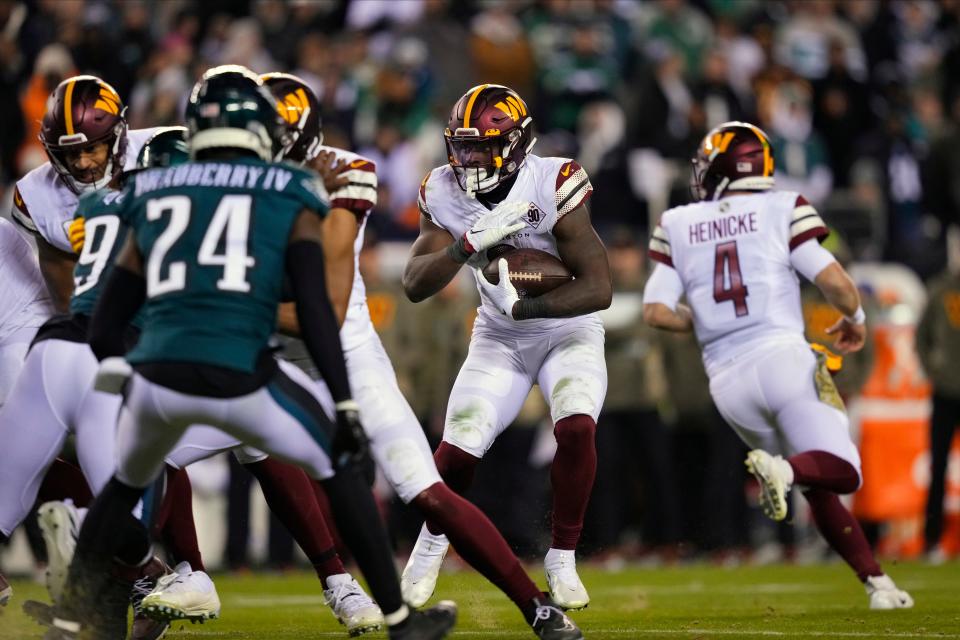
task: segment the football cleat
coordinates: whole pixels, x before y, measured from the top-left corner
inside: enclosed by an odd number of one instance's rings
[[[577,573],[576,567],[575,552],[571,550],[560,550],[551,548],[546,555],[544,563],[547,581],[551,597],[555,605],[567,610],[578,610],[587,607],[590,601],[589,596]]]
[[[414,607],[418,608],[424,605],[434,593],[442,563],[449,547],[449,541],[445,535],[432,535],[424,525],[401,577],[401,590],[404,601]]]
[[[906,592],[898,588],[889,576],[885,575],[868,577],[864,584],[870,601],[870,610],[885,610],[907,608],[911,608],[915,605],[912,597]]]
[[[368,632],[378,630],[384,622],[383,614],[380,609],[364,591],[360,585],[350,574],[345,573],[327,577],[326,581],[328,588],[324,590],[324,601],[330,607],[338,621],[345,626],[351,637],[358,636]]]
[[[38,522],[47,550],[48,560],[45,576],[47,589],[54,605],[60,601],[73,557],[81,523],[86,510],[77,509],[70,500],[47,502],[41,505],[38,511]]]
[[[193,571],[188,562],[180,562],[173,572],[160,577],[154,590],[144,597],[141,603],[141,611],[149,617],[157,621],[188,620],[195,622],[201,622],[219,617],[221,605],[215,586],[207,574],[202,571]]]
[[[584,636],[577,626],[552,599],[546,597],[542,599],[535,600],[536,605],[535,616],[531,624],[534,633],[543,640],[583,640]]]
[[[155,589],[161,577],[173,571],[158,557],[154,556],[141,570],[140,575],[134,582],[130,599],[130,603],[134,611],[134,618],[130,633],[131,640],[158,640],[164,636],[169,627],[169,621],[161,621],[155,620],[146,615],[142,608],[142,600]]]
[[[457,606],[453,601],[445,600],[428,609],[422,610],[411,610],[408,618],[399,625],[391,626],[388,631],[388,640],[440,640],[446,637],[455,625],[457,617]]]
[[[775,521],[781,521],[787,516],[788,508],[786,497],[791,487],[793,480],[793,470],[789,463],[780,456],[773,456],[759,448],[749,452],[745,462],[748,469],[756,478],[761,489],[760,502],[764,514]]]
[[[0,573],[0,606],[6,606],[12,596],[13,591],[11,586],[4,576]]]

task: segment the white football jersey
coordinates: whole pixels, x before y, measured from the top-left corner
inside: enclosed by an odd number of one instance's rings
[[[346,317],[340,333],[343,350],[351,349],[369,336],[374,330],[366,302],[365,287],[359,268],[359,256],[364,244],[364,235],[367,218],[377,201],[377,179],[375,163],[370,160],[352,152],[332,147],[321,146],[320,151],[334,152],[337,160],[343,160],[348,164],[348,168],[342,175],[349,180],[348,184],[330,193],[330,207],[347,209],[357,217],[359,226],[357,237],[354,243],[354,278]]]
[[[38,267],[36,257],[29,241],[21,235],[13,225],[5,219],[0,218],[0,272],[3,276],[0,280],[0,339],[11,331],[33,322],[38,324],[53,314],[53,306]]]
[[[528,155],[525,162],[518,171],[516,181],[504,201],[530,201],[526,219],[526,227],[504,239],[503,243],[518,248],[538,249],[559,257],[552,229],[560,219],[586,201],[592,194],[593,189],[585,170],[573,159]],[[449,165],[443,165],[430,171],[421,184],[418,202],[420,212],[438,226],[446,230],[455,238],[462,236],[488,209],[476,199],[468,197],[458,183],[453,170]],[[503,315],[477,283],[481,298],[477,325],[502,328],[507,330],[548,331],[569,322],[569,319],[535,319],[515,321]],[[489,261],[483,251],[468,260],[468,266],[473,267],[475,278],[483,277],[479,272]]]
[[[65,252],[74,253],[68,238],[67,230],[72,220],[80,197],[66,185],[49,161],[29,172],[16,183],[12,213],[13,220],[32,233],[39,235],[48,243]],[[135,169],[138,154],[145,143],[159,128],[148,129],[128,130],[123,170]]]
[[[768,191],[754,194],[729,196],[717,201],[704,201],[671,209],[664,213],[651,238],[649,252],[652,259],[674,268],[679,276],[692,311],[696,334],[702,349],[708,374],[727,364],[738,355],[757,347],[759,343],[805,341],[798,277],[790,261],[790,252],[808,239],[824,239],[829,232],[815,209],[799,193],[787,191]]]

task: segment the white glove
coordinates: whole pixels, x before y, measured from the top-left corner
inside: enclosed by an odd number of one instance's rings
[[[101,361],[94,382],[94,390],[117,395],[121,394],[126,383],[133,373],[132,366],[122,357],[109,357]]]
[[[514,319],[513,312],[514,305],[520,299],[516,289],[510,280],[509,275],[509,270],[507,262],[503,257],[498,260],[499,283],[495,285],[490,283],[479,269],[478,277],[479,281],[484,291],[502,313],[511,319]]]

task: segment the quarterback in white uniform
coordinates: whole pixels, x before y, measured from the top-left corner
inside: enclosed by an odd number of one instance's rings
[[[825,362],[805,341],[797,272],[813,283],[842,315],[828,332],[837,336],[835,347],[843,353],[861,350],[866,336],[865,319],[856,285],[830,253],[818,244],[829,232],[817,212],[799,193],[774,190],[774,160],[766,133],[749,123],[727,122],[708,133],[696,152],[692,184],[699,202],[665,211],[650,241],[650,257],[658,263],[644,291],[644,318],[650,325],[670,331],[694,331],[702,348],[711,394],[721,414],[751,450],[745,463],[760,483],[763,511],[776,521],[787,516],[787,494],[794,484],[802,489],[821,534],[862,580],[874,610],[912,607],[914,601],[882,572],[856,519],[844,508],[837,495],[855,492],[861,483],[859,454],[849,435],[849,420]]]
[[[607,389],[603,326],[594,312],[610,305],[612,288],[605,249],[593,229],[586,203],[593,190],[585,171],[572,159],[535,156],[529,153],[535,142],[527,106],[515,91],[501,85],[485,84],[472,88],[454,105],[445,134],[449,164],[431,170],[420,187],[420,231],[404,273],[404,288],[414,303],[439,292],[465,264],[473,267],[482,301],[468,353],[449,397],[443,440],[434,457],[442,477],[458,493],[467,490],[477,465],[499,434],[513,422],[533,384],[538,384],[551,412],[558,446],[551,473],[553,489],[553,540],[544,562],[551,597],[563,608],[580,609],[589,603],[588,595],[576,571],[575,552],[596,471],[595,428]],[[506,260],[499,261],[500,285],[491,285],[479,271],[490,262],[486,251],[498,244],[542,250],[560,258],[575,276],[573,280],[536,298],[520,299],[506,274]],[[415,604],[431,594],[448,544],[442,528],[428,519],[401,580],[408,600]]]
[[[318,99],[303,81],[289,74],[273,73],[263,77],[280,104],[281,114],[290,125],[291,135],[284,157],[289,161],[311,164],[336,160],[341,172],[338,184],[327,183],[331,208],[324,222],[324,249],[328,293],[341,326],[340,334],[349,381],[374,460],[402,500],[419,508],[424,515],[443,524],[460,554],[515,602],[538,637],[549,640],[576,640],[583,637],[575,624],[548,601],[529,578],[501,535],[481,511],[451,490],[442,482],[421,426],[397,384],[393,367],[372,324],[359,264],[366,220],[377,199],[377,180],[375,163],[354,153],[321,145]],[[240,442],[208,427],[195,427],[188,431],[169,457],[169,461],[182,466],[228,448],[240,446]],[[294,306],[288,303],[280,309],[280,330],[295,336],[299,333]],[[303,348],[296,343],[287,344],[285,357],[313,372]],[[317,380],[330,414],[334,405],[322,381]],[[244,456],[256,458],[258,451],[243,446]],[[415,602],[404,592],[405,600],[418,607],[424,602]],[[287,370],[292,365],[281,361],[281,367]]]

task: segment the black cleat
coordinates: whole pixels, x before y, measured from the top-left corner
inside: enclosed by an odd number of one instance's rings
[[[430,608],[422,610],[411,610],[410,615],[402,624],[391,626],[388,632],[390,640],[441,640],[446,637],[455,625],[457,616],[457,606],[453,601],[445,600]]]
[[[584,636],[578,626],[548,597],[534,600],[536,605],[535,616],[531,623],[534,633],[542,640],[584,640]]]

